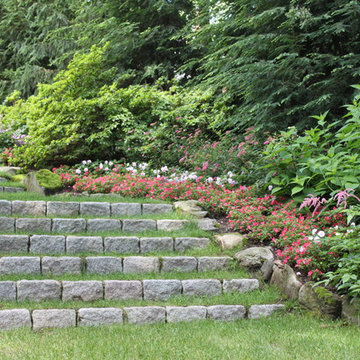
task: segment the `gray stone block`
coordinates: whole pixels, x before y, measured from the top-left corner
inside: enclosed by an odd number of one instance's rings
[[[135,280],[104,280],[105,296],[105,300],[142,300],[143,296],[143,289],[141,281]]]
[[[62,215],[75,216],[79,215],[79,211],[80,207],[78,202],[70,202],[54,201],[50,201],[48,202],[47,203],[47,215]]]
[[[105,274],[118,273],[122,272],[122,258],[118,257],[104,257],[98,256],[100,257],[87,257],[86,260],[86,272],[90,274]]]
[[[62,298],[63,301],[73,300],[90,301],[100,300],[103,299],[103,285],[101,281],[63,281],[62,283],[63,287]]]
[[[28,236],[26,235],[0,235],[0,252],[22,252],[27,253],[28,251]]]
[[[111,206],[111,216],[113,217],[134,216],[141,215],[141,204],[139,203],[112,203]]]
[[[198,260],[198,271],[200,272],[209,271],[228,270],[231,266],[232,262],[232,258],[230,257],[199,257]]]
[[[171,323],[174,322],[185,322],[198,320],[202,320],[206,319],[207,313],[207,308],[204,306],[189,306],[185,307],[173,306],[167,306],[166,309],[167,318],[167,322]]]
[[[123,223],[123,231],[126,232],[140,232],[150,230],[156,230],[156,222],[155,220],[147,219],[126,219],[122,221]]]
[[[59,281],[51,280],[21,280],[17,282],[17,301],[25,301],[27,300],[41,302],[39,301],[54,300],[59,300],[61,297],[61,285]]]
[[[158,273],[160,268],[160,265],[159,258],[155,257],[142,257],[138,256],[140,257],[125,257],[123,263],[123,272],[126,273]]]
[[[78,322],[79,326],[91,326],[108,325],[119,324],[123,322],[123,313],[122,309],[116,308],[81,308],[78,312]]]
[[[143,280],[143,286],[144,300],[155,300],[153,301],[162,300],[166,300],[173,296],[181,295],[182,289],[182,285],[180,280]]]
[[[81,274],[81,267],[82,261],[80,257],[48,257],[46,256],[42,258],[42,275],[53,275],[74,274]]]
[[[13,232],[15,231],[15,220],[14,218],[0,217],[0,231]]]
[[[259,288],[259,281],[256,279],[234,279],[230,280],[224,280],[223,283],[223,292],[226,293],[233,293],[231,292],[243,293],[251,291]]]
[[[18,187],[3,187],[3,192],[12,193],[24,192],[25,190],[24,188]]]
[[[17,200],[12,202],[12,214],[21,215],[43,216],[47,215],[46,214],[46,202],[44,201],[19,201]]]
[[[80,205],[80,215],[84,215],[103,216],[110,216],[110,203],[106,202],[81,202]]]
[[[161,251],[173,251],[174,249],[173,238],[169,237],[153,237],[151,238],[140,238],[140,252],[143,253]]]
[[[90,232],[121,231],[122,227],[121,221],[118,219],[88,219],[87,222],[87,231]]]
[[[152,306],[148,306],[146,307],[125,307],[124,310],[126,314],[127,323],[138,324],[154,323],[161,322],[165,322],[166,314],[164,307]]]
[[[103,251],[103,242],[102,237],[96,236],[68,236],[66,239],[66,251],[69,253],[76,253],[87,252],[102,253]]]
[[[285,306],[281,304],[273,304],[269,305],[254,305],[250,306],[248,313],[248,318],[251,319],[257,319],[261,317],[266,317],[277,311],[281,311],[285,310]]]
[[[2,257],[0,260],[0,274],[8,274],[6,275],[15,274],[40,274],[40,257]]]
[[[177,237],[179,238],[175,238],[175,251],[183,251],[191,249],[204,249],[208,247],[211,241],[207,238],[184,237]]]
[[[38,235],[34,235],[30,237],[30,247],[29,251],[32,253],[47,254],[65,253],[65,236]]]
[[[39,330],[49,328],[58,328],[71,327],[76,326],[76,311],[72,309],[50,309],[46,310],[34,310],[32,314],[33,324],[33,330]]]
[[[143,204],[142,207],[142,212],[144,215],[153,214],[164,214],[171,213],[173,210],[173,205],[169,204],[153,204],[149,203],[147,204]]]
[[[183,294],[187,296],[209,296],[220,295],[222,291],[222,287],[220,281],[216,279],[193,279],[189,280],[183,280],[182,282],[183,290]]]
[[[77,219],[68,219],[54,218],[52,221],[52,232],[61,233],[71,233],[82,232],[86,231],[86,220],[81,218]]]
[[[16,301],[16,283],[12,281],[0,281],[0,301]]]
[[[207,308],[208,314],[208,318],[215,320],[226,321],[233,321],[241,319],[244,319],[246,314],[246,309],[244,306],[238,305],[216,305],[212,306],[208,306]]]
[[[25,309],[13,309],[11,310],[0,310],[0,330],[9,330],[24,327],[31,328],[32,322],[31,324],[31,319],[29,310]]]
[[[139,253],[140,250],[139,245],[139,238],[135,237],[105,237],[104,242],[104,248],[105,252],[126,253]]]
[[[0,214],[3,215],[11,215],[12,211],[12,205],[10,201],[4,200],[0,200]]]
[[[197,258],[193,257],[181,256],[177,257],[162,257],[162,263],[161,272],[190,272],[197,271]]]
[[[45,218],[18,218],[20,219],[16,219],[16,231],[20,231],[32,233],[35,232],[51,232],[51,219]]]
[[[174,231],[183,229],[188,222],[189,224],[189,221],[187,220],[157,220],[157,228],[158,230],[169,231]]]
[[[198,227],[203,230],[208,231],[214,231],[218,230],[217,224],[218,225],[217,221],[214,219],[205,218],[203,219],[196,220]]]

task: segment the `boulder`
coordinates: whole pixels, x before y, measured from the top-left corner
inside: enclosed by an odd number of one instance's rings
[[[205,211],[199,206],[197,201],[195,200],[189,200],[185,201],[178,201],[174,203],[174,207],[178,212],[189,214],[198,218],[203,218],[207,215],[207,211]]]
[[[298,299],[299,295],[299,290],[302,285],[300,281],[298,281],[295,273],[289,265],[285,265],[281,268],[276,265],[274,265],[273,269],[273,273],[270,282],[271,285],[276,285],[281,291],[283,293],[290,299],[294,299],[294,300]]]
[[[360,302],[359,300],[355,300],[351,302],[348,299],[344,298],[342,304],[342,318],[343,318],[350,323],[360,326]]]
[[[225,233],[227,234],[215,235],[215,239],[220,246],[222,250],[231,249],[232,249],[238,246],[242,246],[244,241],[244,237],[241,234],[237,233]]]
[[[269,247],[252,247],[241,251],[235,254],[235,259],[238,260],[240,266],[247,267],[255,269],[261,267],[263,263],[267,260],[273,260],[274,256],[272,252]]]
[[[0,173],[2,173],[8,175],[10,177],[14,176],[15,175],[20,171],[20,167],[3,166],[0,166]]]

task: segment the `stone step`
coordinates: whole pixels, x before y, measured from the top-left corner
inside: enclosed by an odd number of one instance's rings
[[[91,232],[122,231],[132,233],[146,231],[174,231],[183,229],[187,225],[194,222],[200,229],[208,231],[213,231],[217,230],[216,224],[216,220],[212,219],[185,220],[171,219],[163,219],[159,220],[147,219],[121,219],[93,218],[89,219],[81,218],[26,218],[0,217],[0,231],[9,232],[25,232],[68,233]]]
[[[0,214],[7,215],[20,215],[41,216],[54,215],[73,216],[86,215],[110,217],[133,216],[163,214],[167,214],[173,212],[173,204],[145,203],[129,203],[93,202],[59,201],[24,201],[16,200],[12,201],[4,200],[0,200]]]
[[[21,187],[14,187],[4,186],[0,186],[0,192],[11,193],[25,192],[25,189]]]
[[[24,327],[39,330],[47,328],[59,328],[79,326],[89,326],[110,325],[126,323],[135,324],[167,323],[202,320],[232,321],[246,319],[257,319],[264,316],[270,316],[273,312],[282,311],[285,309],[284,305],[278,304],[270,304],[268,305],[253,305],[248,308],[240,305],[186,306],[152,306],[138,307],[106,308],[55,309],[35,310],[22,309],[0,310],[0,329],[7,330]]]
[[[197,272],[227,270],[232,268],[233,260],[231,257],[214,257],[170,256],[158,257],[148,256],[144,257],[140,256],[118,257],[107,256],[87,257],[54,257],[46,256],[42,257],[30,256],[18,257],[14,256],[10,257],[0,257],[0,275],[28,274],[29,275],[52,275],[75,274],[99,274],[122,273],[128,274],[145,273],[176,272]]]
[[[73,235],[69,236],[59,235],[0,235],[0,253],[21,253],[44,254],[60,254],[67,253],[71,254],[84,252],[99,253],[117,253],[121,254],[130,253],[145,253],[161,251],[171,251],[182,252],[187,250],[200,249],[206,249],[210,244],[210,238],[188,237],[147,237],[125,236],[77,236]]]
[[[245,293],[259,288],[259,283],[257,279],[233,279],[229,280],[209,279],[189,279],[185,280],[171,279],[149,279],[145,280],[106,280],[100,281],[96,280],[78,281],[36,280],[0,281],[0,301],[33,301],[37,302],[54,300],[71,301],[124,300],[137,300],[164,301],[169,299],[174,296],[200,296],[204,297],[217,296],[223,293]]]

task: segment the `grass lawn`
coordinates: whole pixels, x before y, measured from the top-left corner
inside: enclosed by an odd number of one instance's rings
[[[5,360],[49,359],[54,360],[83,359],[92,360],[136,359],[207,360],[222,359],[261,360],[307,360],[358,359],[360,352],[360,329],[353,326],[344,326],[339,322],[333,322],[296,314],[283,314],[257,320],[245,320],[227,323],[209,321],[187,323],[147,325],[137,326],[128,324],[110,327],[57,329],[38,332],[26,330],[7,331],[0,334],[0,359]]]

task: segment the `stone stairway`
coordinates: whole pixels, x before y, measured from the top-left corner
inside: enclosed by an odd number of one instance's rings
[[[175,215],[172,204],[143,203],[56,201],[14,201],[0,200],[0,329],[11,329],[21,327],[29,327],[35,330],[56,327],[117,324],[125,322],[132,323],[175,322],[208,319],[228,321],[266,316],[285,307],[280,304],[267,304],[245,306],[240,303],[228,304],[194,305],[186,299],[220,299],[228,294],[240,295],[259,290],[260,286],[258,279],[238,278],[234,269],[234,258],[227,256],[211,256],[206,252],[212,241],[212,231],[216,230],[216,221],[209,219],[193,219]],[[190,223],[202,229],[201,236],[187,236],[187,227]],[[145,232],[150,232],[152,236],[147,236]],[[207,231],[208,237],[202,235]]]

